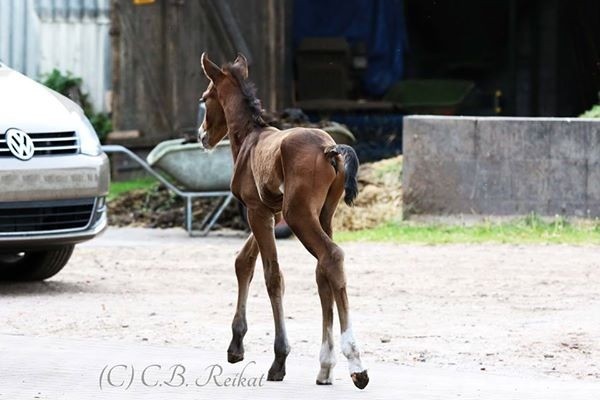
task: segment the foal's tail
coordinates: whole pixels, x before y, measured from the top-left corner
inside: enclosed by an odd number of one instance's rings
[[[344,201],[347,205],[352,206],[354,201],[358,194],[358,187],[357,176],[359,165],[359,161],[356,152],[351,146],[345,145],[334,145],[336,146],[331,146],[325,149],[325,154],[336,170],[338,170],[335,156],[340,155],[344,158],[345,180],[344,185],[345,191]]]

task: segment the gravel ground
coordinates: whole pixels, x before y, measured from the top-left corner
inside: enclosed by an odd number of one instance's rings
[[[432,246],[346,243],[346,266],[355,333],[367,365],[379,362],[430,366],[459,370],[482,371],[506,375],[573,377],[600,382],[600,247],[551,246],[471,245]],[[124,228],[109,230],[104,236],[77,248],[72,260],[62,273],[44,283],[0,285],[0,333],[81,338],[97,338],[157,344],[188,345],[209,350],[222,350],[224,357],[228,345],[237,287],[232,262],[244,239],[235,233],[189,239],[182,230],[155,230]],[[286,278],[285,310],[292,353],[315,357],[315,369],[320,347],[321,315],[314,274],[315,261],[295,239],[279,242],[280,263]],[[249,331],[245,340],[247,359],[254,354],[272,352],[273,322],[259,262],[252,286],[248,307]],[[338,361],[345,364],[340,353]]]

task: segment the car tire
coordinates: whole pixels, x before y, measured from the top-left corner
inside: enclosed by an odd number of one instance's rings
[[[55,275],[62,270],[69,260],[74,250],[74,245],[67,245],[62,247],[50,250],[35,251],[31,251],[15,254],[0,254],[0,280],[25,281],[39,281],[47,279]]]

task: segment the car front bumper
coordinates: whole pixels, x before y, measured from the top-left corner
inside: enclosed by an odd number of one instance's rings
[[[0,202],[36,201],[40,200],[45,201],[65,199],[88,198],[104,196],[108,194],[110,179],[109,160],[103,152],[100,156],[88,156],[83,154],[59,156],[35,157],[27,161],[21,161],[15,158],[5,159],[0,159]]]
[[[48,224],[46,219],[29,218],[27,215],[15,217],[16,231],[0,231],[0,252],[17,252],[35,249],[48,248],[77,243],[91,239],[106,229],[107,225],[106,205],[104,201],[109,189],[110,177],[109,161],[106,155],[92,156],[79,154],[66,156],[36,157],[28,161],[22,161],[15,159],[0,159],[0,207],[17,208],[25,205],[40,204],[40,208],[50,205],[66,203],[80,199],[87,199],[94,204],[87,224],[71,229],[42,229],[29,231],[18,224],[22,221],[29,222],[35,220]],[[5,218],[10,218],[11,213],[4,211]]]
[[[107,214],[105,209],[98,218],[96,222],[90,226],[80,230],[65,232],[47,232],[38,234],[34,233],[30,233],[23,235],[0,236],[0,253],[12,253],[31,250],[49,249],[66,245],[75,244],[89,240],[101,234],[107,227]]]

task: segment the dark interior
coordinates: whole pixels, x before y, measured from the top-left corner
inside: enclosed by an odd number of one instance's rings
[[[577,116],[597,103],[600,86],[600,2],[593,0],[532,0],[528,1],[506,0],[419,0],[371,1],[347,0],[344,7],[346,17],[338,19],[334,27],[307,29],[307,12],[317,21],[325,21],[339,6],[338,2],[323,0],[296,0],[294,18],[296,101],[322,99],[341,100],[328,103],[331,109],[351,108],[344,100],[392,101],[398,111],[452,114],[539,116]],[[387,68],[397,68],[401,71],[395,82],[430,80],[432,107],[411,108],[409,94],[399,98],[389,94],[394,82],[385,82],[385,87],[371,90],[370,84],[377,85],[377,80],[366,81],[365,74],[387,73]],[[434,107],[444,91],[444,81],[461,81],[474,83],[457,107],[447,108]],[[333,37],[347,41],[348,50],[325,48],[320,54],[321,70],[318,50],[307,56],[301,49],[308,32],[312,32],[324,41]],[[402,52],[402,58],[376,69],[372,64],[386,52]],[[390,38],[387,50],[385,40],[374,38],[383,25],[386,33]],[[312,56],[314,79],[306,74]],[[373,55],[373,46],[383,47],[384,52]],[[420,93],[421,100],[428,92]],[[367,68],[362,63],[366,57]],[[398,37],[404,38],[400,45]],[[386,18],[391,13],[394,19]],[[319,82],[311,87],[310,82]]]

